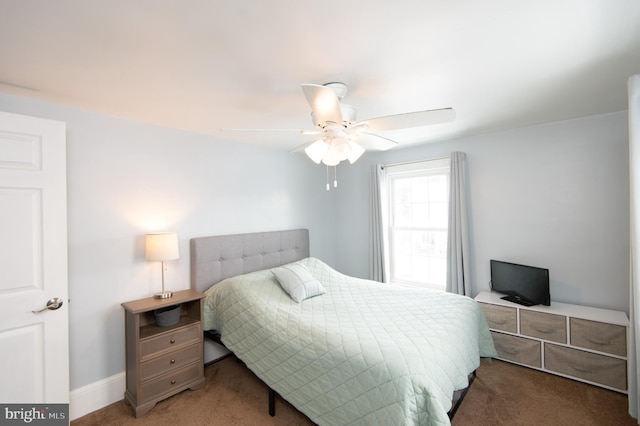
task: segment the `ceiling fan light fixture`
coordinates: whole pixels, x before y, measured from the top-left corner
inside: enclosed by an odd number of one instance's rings
[[[331,145],[322,159],[323,163],[328,166],[335,166],[337,165],[343,160],[342,155],[340,152],[333,148],[333,144]]]
[[[340,162],[340,160],[333,154],[329,152],[322,160],[323,163],[328,166],[337,166]]]
[[[346,160],[349,158],[352,152],[352,148],[349,141],[344,138],[335,138],[330,145],[329,150],[335,153],[336,157],[341,161]]]
[[[324,139],[317,139],[310,145],[305,148],[305,152],[309,158],[317,164],[318,164],[322,161],[328,150],[327,144],[325,143]]]
[[[351,148],[351,152],[348,158],[348,161],[352,164],[360,158],[361,156],[365,151],[365,149],[360,145],[352,141],[348,141]]]

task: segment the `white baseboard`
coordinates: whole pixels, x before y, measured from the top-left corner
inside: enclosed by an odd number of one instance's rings
[[[126,386],[126,373],[122,372],[74,390],[70,392],[70,409],[69,416],[71,421],[123,399]]]

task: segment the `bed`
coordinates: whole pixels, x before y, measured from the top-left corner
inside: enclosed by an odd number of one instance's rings
[[[469,377],[479,365],[481,357],[497,356],[485,318],[476,302],[469,298],[439,291],[389,285],[342,275],[320,260],[309,256],[308,230],[289,230],[272,232],[196,238],[191,240],[191,286],[206,293],[203,312],[205,330],[216,330],[222,343],[275,392],[318,424],[407,425],[449,425],[453,395],[469,386]],[[296,275],[293,286],[289,281],[292,273]]]

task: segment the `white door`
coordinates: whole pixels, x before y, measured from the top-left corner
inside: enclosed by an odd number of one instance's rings
[[[69,403],[67,246],[66,197],[66,125],[60,122],[0,112],[0,375],[2,382],[0,389],[0,402],[5,403]],[[44,308],[49,300],[59,298],[63,304],[56,310],[46,309],[39,313],[32,312]]]

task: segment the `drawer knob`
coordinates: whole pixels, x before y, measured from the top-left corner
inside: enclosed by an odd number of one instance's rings
[[[170,362],[170,364],[175,364],[175,359],[171,359]]]
[[[171,383],[172,385],[176,383],[176,380],[174,379],[170,381],[172,382]]]
[[[172,338],[170,341],[171,344],[175,343],[175,338]]]

